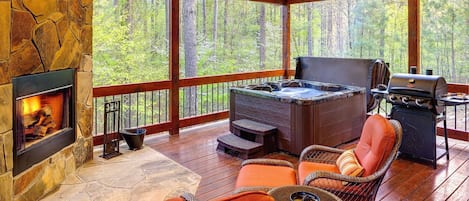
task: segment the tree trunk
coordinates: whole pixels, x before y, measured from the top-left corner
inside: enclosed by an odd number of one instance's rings
[[[360,36],[359,38],[363,39],[364,37],[364,27],[363,23],[361,24],[359,30],[360,28]],[[360,45],[359,58],[362,58],[363,56],[363,45],[361,42]]]
[[[454,36],[455,28],[454,30],[455,18],[456,13],[452,13],[450,14],[451,16],[451,52],[451,76],[452,80],[450,81],[455,82],[456,80],[456,72],[455,55],[455,51]]]
[[[308,56],[312,56],[313,54],[313,47],[312,30],[312,3],[308,3],[307,8],[307,34],[308,52]]]
[[[336,23],[336,27],[335,29],[337,34],[336,35],[337,39],[335,40],[337,45],[336,46],[337,50],[335,55],[337,56],[344,57],[344,46],[343,29],[344,31],[343,24],[343,16],[341,11],[344,10],[343,5],[341,4],[339,4],[337,9],[334,9],[336,14],[336,19],[334,20]]]
[[[128,31],[129,38],[133,38],[132,37],[134,26],[134,22],[133,5],[133,0],[128,0],[126,4],[126,10],[128,11],[127,16],[127,21],[126,19],[128,26],[129,24],[129,33]]]
[[[185,67],[185,78],[197,76],[196,39],[196,19],[195,12],[196,0],[184,0],[183,7],[183,21],[184,45]],[[189,90],[185,90],[185,104],[184,104],[187,109],[185,109],[186,115],[191,116],[196,114],[196,110],[190,110],[190,108],[196,106],[196,93],[197,89],[195,87],[191,87]]]
[[[265,13],[265,5],[261,4],[263,5],[260,5],[259,25],[260,27],[259,40],[259,44],[260,62],[260,70],[264,70],[265,68],[265,61],[266,57],[265,53],[266,35]]]
[[[205,38],[207,30],[206,29],[207,18],[206,7],[206,0],[202,0],[202,19],[203,17],[202,21],[203,19],[202,23],[202,27],[203,37]]]
[[[166,44],[166,48],[169,52],[169,45],[170,29],[170,11],[169,13],[170,5],[169,7],[170,3],[170,0],[165,0],[165,8],[166,24],[166,41],[165,39]]]
[[[228,42],[227,33],[228,17],[228,8],[227,10],[228,4],[228,0],[225,0],[224,3],[224,13],[223,30],[223,50],[224,52],[227,47]]]
[[[120,22],[120,17],[121,15],[119,5],[119,0],[113,0],[113,5],[115,10],[114,11],[114,15],[116,18],[115,20],[119,22]]]
[[[217,31],[218,25],[217,27],[218,11],[218,0],[214,0],[213,17],[213,33],[212,37],[213,43],[213,55],[215,62],[216,60],[217,42]]]
[[[322,5],[321,8],[321,32],[320,49],[320,56],[325,56],[327,53],[326,48],[327,50],[327,41],[326,43],[327,36],[326,38],[327,33],[326,29],[327,25],[327,20],[326,5]]]
[[[382,0],[382,7],[379,9],[381,10],[379,18],[380,18],[379,22],[380,30],[380,39],[379,56],[380,58],[384,58],[385,40],[385,33],[386,21],[386,17],[385,0]]]
[[[331,52],[332,54],[334,52],[333,39],[333,19],[332,21],[333,11],[332,4],[329,4],[327,10],[327,41],[326,39],[328,54],[327,56],[331,56]]]
[[[347,30],[348,34],[347,37],[348,50],[346,51],[351,51],[352,49],[352,18],[351,14],[352,10],[352,0],[347,0]]]

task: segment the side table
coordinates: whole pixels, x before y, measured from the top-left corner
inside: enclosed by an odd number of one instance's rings
[[[317,195],[320,199],[322,201],[341,201],[341,199],[333,194],[329,192],[315,187],[307,186],[295,185],[291,185],[293,186],[283,186],[274,188],[269,191],[268,194],[272,196],[277,201],[290,201],[290,196],[292,193],[299,192],[306,192],[311,193]]]

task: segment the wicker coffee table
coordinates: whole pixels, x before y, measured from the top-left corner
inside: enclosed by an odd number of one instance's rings
[[[315,187],[305,186],[295,185],[293,186],[287,186],[277,187],[272,189],[267,193],[269,194],[273,197],[274,197],[276,201],[290,201],[290,196],[292,193],[299,192],[305,192],[314,194],[318,196],[321,201],[340,201],[341,199],[333,194],[321,189]]]

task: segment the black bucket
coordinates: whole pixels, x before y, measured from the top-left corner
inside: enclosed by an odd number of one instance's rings
[[[120,132],[120,133],[125,140],[128,145],[130,150],[137,150],[142,148],[145,134],[146,134],[146,129],[140,128],[127,128]]]

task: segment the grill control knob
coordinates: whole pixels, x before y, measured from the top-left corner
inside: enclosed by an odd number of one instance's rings
[[[423,105],[426,101],[423,99],[416,99],[415,102],[416,105],[420,107],[426,107]]]
[[[407,105],[409,100],[409,99],[410,98],[405,96],[401,98],[401,101],[405,104]]]
[[[389,101],[393,103],[397,100],[397,97],[394,95],[389,95],[388,98]]]

